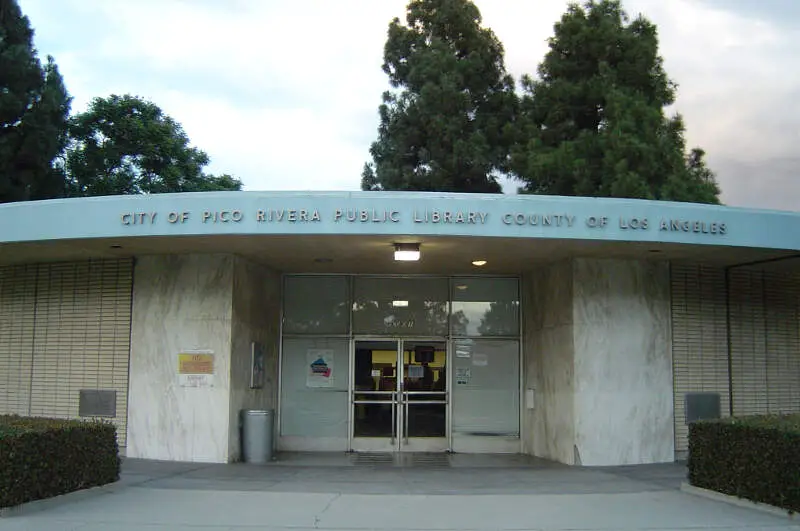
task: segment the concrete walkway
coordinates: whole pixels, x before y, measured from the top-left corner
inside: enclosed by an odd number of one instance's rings
[[[208,465],[125,460],[122,480],[116,484],[31,507],[0,521],[0,530],[79,530],[83,531],[172,530],[377,530],[680,530],[684,529],[749,530],[800,530],[800,524],[767,514],[689,495],[678,490],[685,477],[685,468],[680,464],[605,468],[574,468],[520,456],[355,456],[337,455],[287,455],[268,465]]]

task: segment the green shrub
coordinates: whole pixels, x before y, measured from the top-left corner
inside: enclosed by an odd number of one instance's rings
[[[9,507],[35,500],[42,499],[117,481],[120,473],[120,459],[115,427],[108,422],[67,420],[10,416],[0,416],[0,507]]]
[[[689,428],[689,450],[688,467],[690,483],[695,486],[783,508],[791,512],[800,512],[800,414],[725,418],[713,421],[702,421],[691,424]]]

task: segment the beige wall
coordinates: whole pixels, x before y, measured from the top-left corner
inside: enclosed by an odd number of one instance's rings
[[[730,270],[730,298],[726,290],[726,274],[723,269],[694,264],[673,264],[671,277],[672,301],[674,375],[674,411],[676,456],[684,458],[688,449],[688,430],[685,420],[684,395],[691,392],[714,392],[720,394],[721,415],[743,415],[800,411],[800,275],[791,271],[767,271],[754,268],[735,268]],[[730,319],[730,339],[727,333]]]
[[[110,420],[117,426],[119,443],[124,452],[126,444],[126,431],[128,384],[128,356],[130,345],[130,326],[132,267],[131,259],[87,261],[0,267],[0,413],[66,418],[79,418],[80,390],[108,390],[116,392],[116,417]]]
[[[31,391],[33,360],[34,332],[36,305],[36,281],[39,265],[20,265],[0,268],[0,414],[30,415],[31,411]]]
[[[675,448],[677,458],[686,457],[688,428],[685,421],[684,395],[689,392],[715,392],[720,394],[722,415],[727,415],[729,410],[726,305],[724,270],[716,268],[673,264],[671,268],[671,299],[673,348]]]
[[[750,270],[733,270],[731,274],[731,367],[733,415],[743,415],[765,413],[792,413],[800,411],[800,275],[786,273]]]

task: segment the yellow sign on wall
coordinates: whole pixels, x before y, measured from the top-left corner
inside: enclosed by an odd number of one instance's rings
[[[214,354],[194,354],[180,353],[178,356],[178,374],[214,374]]]

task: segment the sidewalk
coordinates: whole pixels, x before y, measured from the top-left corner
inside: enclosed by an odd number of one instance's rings
[[[403,463],[377,456],[336,455],[282,456],[281,461],[264,466],[188,464],[125,460],[123,477],[119,483],[73,499],[68,496],[47,508],[0,519],[0,530],[79,530],[83,531],[164,530],[368,530],[511,530],[534,529],[558,530],[661,529],[800,530],[788,520],[679,492],[686,470],[679,464],[605,468],[575,468],[518,456],[429,456],[405,457]]]

